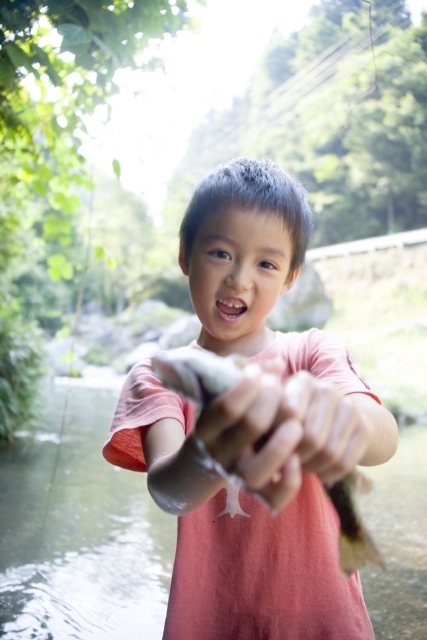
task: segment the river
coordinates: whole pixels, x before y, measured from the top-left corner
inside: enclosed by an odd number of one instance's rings
[[[41,425],[32,437],[20,438],[14,449],[0,449],[0,636],[6,640],[138,640],[161,640],[175,547],[176,519],[161,512],[153,503],[147,491],[145,475],[121,470],[106,463],[100,453],[118,395],[118,391],[71,387],[61,447],[57,453],[66,391],[64,387],[51,385],[47,390],[46,415]],[[427,427],[413,426],[401,431],[399,451],[392,461],[380,467],[369,469],[367,474],[376,482],[374,491],[363,499],[362,510],[367,523],[385,557],[388,568],[383,572],[368,566],[361,571],[365,597],[377,638],[427,640]]]

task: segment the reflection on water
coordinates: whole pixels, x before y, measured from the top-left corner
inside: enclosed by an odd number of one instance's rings
[[[33,440],[12,451],[0,451],[1,478],[0,493],[1,530],[0,535],[0,635],[8,640],[95,639],[135,639],[160,640],[162,633],[175,545],[176,519],[163,513],[152,503],[146,489],[145,476],[114,468],[102,459],[100,452],[118,394],[110,392],[72,388],[64,441],[42,541],[40,540],[47,497],[46,487],[51,480],[65,391],[55,387],[49,421]]]
[[[386,562],[386,570],[382,572],[372,567],[364,567],[361,572],[365,598],[373,624],[377,640],[385,638],[419,640],[427,640],[427,426],[412,427],[401,430],[398,451],[395,457],[386,464],[378,467],[366,469],[367,474],[374,480],[374,491],[363,499],[361,505],[366,519]]]
[[[11,451],[0,450],[0,514],[0,636],[8,640],[60,640],[71,638],[82,640],[161,640],[175,545],[176,520],[158,510],[147,494],[145,475],[116,469],[105,462],[99,453],[116,403],[117,392],[72,388],[59,466],[52,492],[42,540],[41,536],[48,494],[46,490],[53,470],[65,392],[63,388],[50,388],[50,417],[34,438]],[[365,595],[377,638],[425,640],[427,604],[427,461],[427,428],[412,427],[402,432],[399,453],[388,465],[366,470],[375,482],[375,490],[363,502],[363,513],[387,563],[385,573],[368,566],[361,572]]]

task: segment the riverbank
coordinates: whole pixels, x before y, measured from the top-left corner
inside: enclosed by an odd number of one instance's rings
[[[384,403],[398,418],[400,425],[412,422],[427,425],[427,392],[426,373],[427,351],[427,243],[403,249],[392,248],[368,253],[334,258],[316,262],[315,266],[324,284],[326,294],[332,297],[335,311],[323,329],[335,334],[349,350],[355,362],[357,371],[381,397]]]
[[[358,372],[378,394],[397,418],[400,426],[411,423],[427,425],[427,385],[425,381],[425,364],[427,357],[427,244],[400,249],[391,248],[374,252],[316,261],[315,267],[322,280],[326,295],[333,300],[333,313],[323,328],[334,334],[348,349],[354,361]],[[154,327],[165,324],[162,348],[177,346],[187,342],[198,333],[199,325],[191,321],[194,317],[179,311],[180,317],[169,315],[179,310],[170,310],[157,301],[163,308],[153,308],[148,316],[141,314],[125,325],[129,334],[135,333],[135,344],[146,336],[152,340]],[[59,386],[68,385],[92,388],[120,388],[124,380],[123,369],[130,366],[141,357],[152,355],[156,347],[156,341],[142,343],[118,368],[103,366],[84,366],[82,378],[54,377],[54,383]],[[108,362],[108,349],[105,345],[98,363]],[[120,323],[116,323],[113,333],[118,332]]]

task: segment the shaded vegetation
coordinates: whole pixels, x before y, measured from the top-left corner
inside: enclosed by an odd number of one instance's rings
[[[6,440],[13,441],[13,433],[19,429],[26,428],[34,421],[40,408],[37,402],[39,395],[42,370],[41,361],[42,347],[41,340],[34,323],[24,322],[10,312],[6,314],[1,310],[0,315],[0,440]]]
[[[19,424],[29,419],[28,409],[31,403],[25,376],[31,377],[40,365],[41,354],[29,324],[32,320],[49,332],[62,327],[62,319],[75,300],[86,258],[84,246],[91,234],[90,222],[82,220],[82,195],[93,190],[93,182],[79,148],[86,131],[84,119],[102,105],[106,107],[104,120],[108,121],[110,114],[108,99],[120,90],[115,81],[115,71],[128,67],[136,72],[148,72],[163,66],[154,48],[148,49],[149,42],[174,35],[180,30],[197,26],[188,14],[186,0],[178,0],[173,6],[166,0],[123,0],[82,2],[75,0],[3,0],[0,7],[0,305],[2,316],[2,347],[6,353],[21,353],[18,360],[5,360],[4,367],[15,382],[2,385],[2,403],[9,406],[1,417],[0,438],[5,436]],[[98,282],[89,284],[87,296],[101,289],[107,309],[114,309],[120,296],[120,281],[128,277],[123,245],[130,239],[125,235],[115,245],[121,264],[117,277],[108,279],[102,269],[97,271]],[[120,199],[128,219],[134,217],[130,226],[133,232],[146,222],[145,206],[129,195]],[[90,259],[114,266],[116,260],[97,237],[92,244]],[[120,177],[120,165],[115,159],[112,167],[116,176]]]

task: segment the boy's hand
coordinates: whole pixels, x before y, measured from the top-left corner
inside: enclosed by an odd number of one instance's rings
[[[242,477],[248,490],[260,494],[274,510],[280,510],[294,497],[301,485],[301,471],[298,456],[294,453],[303,435],[301,424],[294,418],[293,413],[285,404],[283,387],[278,376],[272,373],[266,373],[257,365],[249,365],[240,381],[230,389],[211,401],[202,412],[195,427],[195,433],[204,443],[211,455],[230,473],[236,473]],[[279,374],[278,366],[273,364],[266,366]]]
[[[307,372],[301,371],[287,381],[284,391],[287,406],[291,409],[303,428],[303,436],[297,448],[302,467],[305,471],[316,473],[323,484],[333,484],[355,468],[363,457],[368,447],[371,436],[367,423],[363,421],[360,411],[349,395],[343,398],[333,384],[315,378]]]

